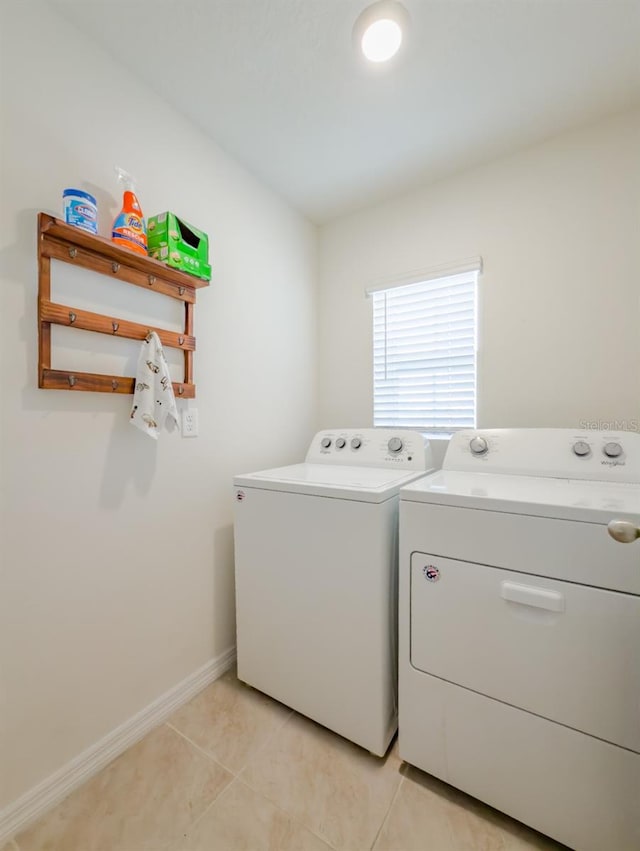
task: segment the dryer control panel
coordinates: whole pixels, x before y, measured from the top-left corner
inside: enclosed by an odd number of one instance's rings
[[[468,471],[598,481],[640,483],[640,434],[636,432],[620,431],[557,429],[550,428],[524,429],[488,429],[459,431],[451,439],[443,464],[443,470]]]
[[[434,467],[431,449],[429,442],[422,433],[407,429],[369,428],[365,429],[337,429],[318,432],[312,441],[305,459],[307,463],[322,463],[355,466],[403,468],[409,470],[428,470]]]

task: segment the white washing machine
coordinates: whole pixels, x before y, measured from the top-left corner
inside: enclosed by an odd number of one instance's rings
[[[432,468],[430,447],[419,432],[405,430],[365,429],[324,431],[314,437],[304,463],[235,477],[235,551],[238,677],[244,681],[375,754],[383,756],[397,727],[397,597],[398,495],[400,487]]]
[[[634,539],[640,516],[640,434],[547,429],[459,432],[452,439],[441,470],[402,489],[400,508],[400,595],[399,746],[401,758],[579,851],[637,851],[640,847],[640,546],[623,546],[606,533],[611,520],[619,537]]]

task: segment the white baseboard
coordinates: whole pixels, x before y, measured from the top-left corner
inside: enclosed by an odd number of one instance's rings
[[[234,646],[207,663],[107,735],[15,801],[0,812],[0,845],[38,818],[98,772],[114,759],[169,717],[173,712],[188,701],[232,666],[235,660],[236,651]]]

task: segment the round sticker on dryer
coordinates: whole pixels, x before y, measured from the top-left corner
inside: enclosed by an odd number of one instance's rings
[[[422,568],[423,575],[426,579],[431,582],[437,582],[440,578],[440,570],[436,566],[432,565],[427,565]]]

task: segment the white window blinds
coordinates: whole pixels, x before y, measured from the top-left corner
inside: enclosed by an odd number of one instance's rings
[[[477,282],[479,264],[476,270],[434,278],[423,282],[372,290],[373,306],[374,426],[410,427],[432,432],[450,433],[462,428],[475,427],[476,415]]]

